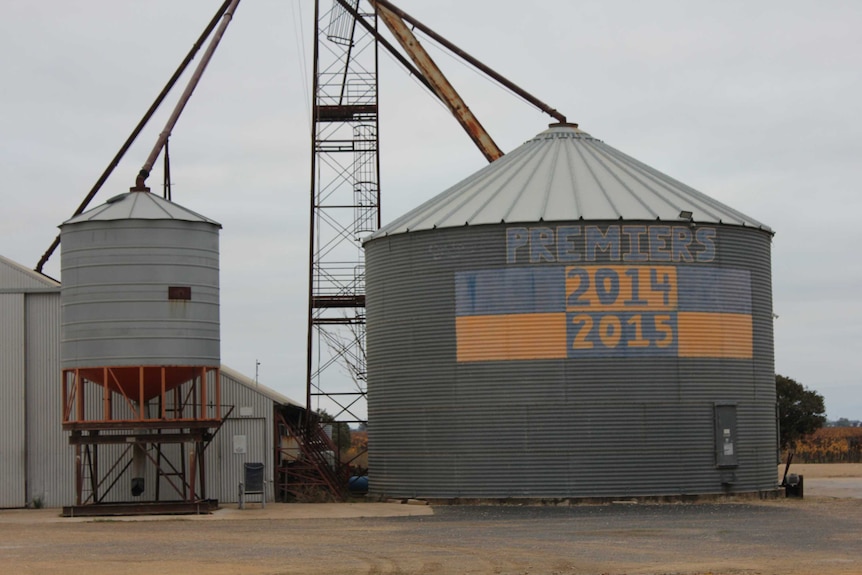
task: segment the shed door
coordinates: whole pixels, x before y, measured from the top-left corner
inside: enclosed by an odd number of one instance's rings
[[[24,354],[25,329],[24,325],[24,294],[0,294],[0,376],[0,421],[2,428],[0,435],[0,508],[9,508],[22,507],[26,504],[25,483],[25,473],[26,461],[25,446],[26,442],[24,390],[25,385]]]
[[[260,462],[265,464],[265,473],[264,477],[267,482],[267,496],[271,501],[273,471],[271,457],[267,457],[267,434],[265,418],[232,418],[225,421],[217,436],[220,440],[219,447],[219,479],[212,484],[220,486],[217,493],[208,494],[208,496],[217,498],[222,502],[238,502],[238,487],[243,475],[244,463]]]

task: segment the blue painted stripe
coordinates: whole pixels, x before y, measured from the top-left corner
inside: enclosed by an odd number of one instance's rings
[[[677,270],[678,288],[678,311],[733,313],[751,314],[751,285],[750,272],[746,270],[730,269],[710,267],[678,266]]]
[[[557,265],[552,267],[527,267],[472,271],[456,273],[456,316],[565,312],[565,268]]]

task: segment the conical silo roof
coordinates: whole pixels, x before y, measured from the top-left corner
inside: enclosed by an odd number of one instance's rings
[[[176,220],[192,222],[204,222],[222,227],[219,223],[170,201],[162,198],[152,193],[141,191],[130,191],[110,198],[103,204],[73,217],[62,225],[93,221],[104,221],[133,219],[144,220]]]
[[[435,197],[375,232],[369,239],[404,232],[473,225],[542,221],[603,220],[681,220],[681,212],[691,212],[691,219],[698,223],[717,223],[750,227],[771,231],[768,226],[652,168],[593,137],[572,124],[554,124],[527,142]]]

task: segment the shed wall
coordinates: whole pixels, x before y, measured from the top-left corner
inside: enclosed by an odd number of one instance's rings
[[[62,403],[60,389],[60,295],[58,290],[53,293],[39,294],[30,293],[26,297],[27,329],[26,345],[27,349],[27,392],[26,407],[27,429],[27,501],[39,499],[47,507],[57,507],[74,501],[73,471],[74,467],[74,449],[68,443],[67,434],[62,431]]]
[[[61,400],[59,390],[59,358],[60,304],[59,289],[24,282],[18,289],[20,293],[0,293],[0,316],[3,320],[0,329],[0,415],[3,426],[0,443],[0,507],[19,507],[36,504],[52,507],[70,502],[74,492],[71,482],[73,463],[73,452],[61,427]]]
[[[274,402],[269,398],[222,372],[222,399],[223,409],[233,406],[233,410],[207,450],[207,474],[210,481],[208,488],[208,496],[218,498],[220,502],[232,503],[238,501],[238,485],[242,479],[244,462],[265,462],[265,478],[267,482],[267,499],[272,502],[274,495]],[[235,450],[235,438],[239,436],[245,436],[245,453],[240,453]]]
[[[539,234],[560,227],[495,225],[391,235],[366,243],[370,489],[380,495],[425,497],[604,497],[758,491],[775,488],[776,440],[769,232],[728,226],[712,226],[713,239],[698,247],[687,227],[677,233],[689,239],[688,250],[650,252],[649,232],[636,242],[623,234],[602,249],[602,238],[590,255],[576,247],[577,237],[558,245]],[[715,416],[716,404],[736,405],[737,429],[728,448],[737,455],[736,467],[717,466]],[[591,224],[597,238],[613,236],[613,226],[636,225],[647,228],[655,222],[561,222],[559,226],[579,227],[582,239]],[[527,229],[527,250],[512,251],[512,227]],[[632,294],[634,277],[641,281],[639,297]],[[530,238],[547,248],[531,250]],[[594,285],[604,276],[602,295]],[[593,290],[579,291],[586,280]]]
[[[24,293],[0,293],[0,367],[0,421],[3,425],[0,442],[0,507],[21,507],[25,500],[26,460],[25,396],[25,350],[24,345],[25,323],[25,314]]]

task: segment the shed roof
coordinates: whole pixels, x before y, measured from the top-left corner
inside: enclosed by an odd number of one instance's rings
[[[571,124],[554,124],[535,137],[452,187],[375,232],[369,238],[421,230],[472,225],[522,222],[588,220],[680,220],[682,211],[692,212],[691,220],[700,223],[718,223],[751,227],[770,231],[768,226],[674,179],[617,150]]]
[[[289,405],[303,407],[305,406],[264,385],[257,383],[252,379],[237,371],[223,364],[220,368],[221,373],[240,384],[255,391],[279,405]]]
[[[157,220],[175,220],[210,223],[221,227],[219,223],[170,201],[164,199],[153,193],[134,191],[115,196],[109,199],[103,204],[73,217],[62,224],[62,225],[91,221],[104,221],[134,219]]]
[[[23,291],[38,290],[59,290],[60,283],[53,279],[41,273],[32,270],[6,257],[0,256],[0,291],[14,291],[19,290]]]

